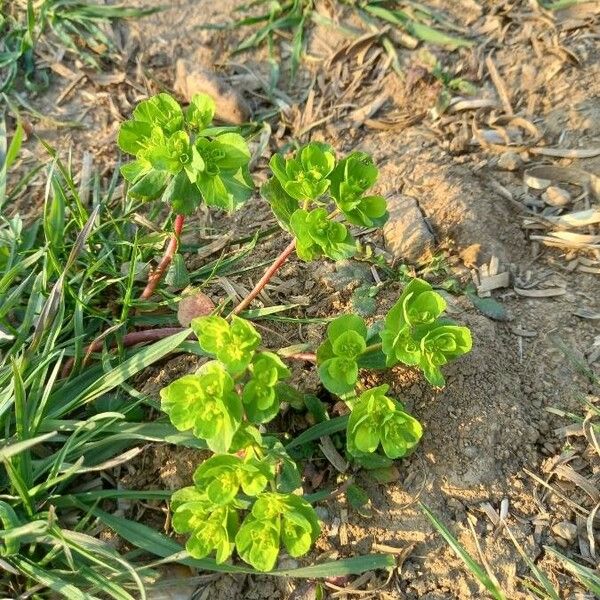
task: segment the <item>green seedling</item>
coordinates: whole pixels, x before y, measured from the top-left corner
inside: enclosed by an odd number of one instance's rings
[[[357,244],[344,222],[359,226],[381,226],[388,218],[386,202],[382,196],[365,194],[377,181],[378,171],[369,155],[356,151],[338,162],[332,148],[326,144],[314,142],[303,147],[293,156],[288,159],[276,154],[269,163],[274,176],[261,187],[261,194],[269,203],[281,226],[295,237],[297,256],[303,260],[309,261],[324,257],[336,260],[352,257],[358,252]]]
[[[192,323],[201,351],[217,358],[201,366],[196,374],[185,375],[161,390],[162,406],[176,428],[182,431],[192,430],[216,454],[201,465],[194,476],[195,489],[177,493],[172,504],[175,531],[191,534],[186,547],[191,555],[198,558],[214,553],[218,562],[228,559],[235,549],[239,557],[261,571],[270,571],[274,566],[282,544],[291,556],[305,555],[320,532],[314,509],[301,497],[301,480],[296,466],[281,444],[261,435],[256,427],[277,418],[283,398],[290,398],[290,386],[281,387],[281,380],[290,377],[290,371],[276,353],[261,347],[261,337],[250,322],[236,316],[226,320],[218,315],[196,318]],[[387,396],[387,384],[358,393],[359,373],[365,357],[379,354],[391,364],[402,363],[421,367],[427,377],[439,385],[441,364],[469,349],[470,337],[466,328],[439,323],[445,306],[442,298],[423,280],[413,280],[387,316],[380,342],[367,343],[371,336],[363,319],[353,314],[344,315],[332,321],[314,359],[323,385],[346,403],[350,412],[346,429],[346,450],[349,459],[365,465],[370,458],[397,459],[410,453],[422,437],[422,426],[405,409],[401,403]],[[407,355],[405,338],[422,342],[422,349]],[[402,342],[388,341],[393,329]],[[293,390],[296,397],[304,398],[303,390]],[[385,457],[376,454],[381,447]],[[393,352],[392,359],[383,353]]]
[[[147,201],[160,200],[168,205],[176,215],[173,236],[157,269],[151,276],[141,298],[149,298],[172,261],[177,249],[177,239],[181,232],[185,216],[192,215],[201,202],[230,212],[238,208],[252,195],[253,185],[248,169],[250,154],[246,141],[239,133],[211,127],[216,108],[211,96],[196,94],[185,111],[169,94],[161,93],[139,103],[129,120],[121,125],[117,143],[123,152],[133,155],[136,159],[121,168],[121,173],[129,184],[129,196]]]
[[[399,363],[419,367],[423,372],[428,382],[437,387],[442,387],[446,383],[440,368],[451,360],[470,351],[472,346],[471,334],[468,328],[454,325],[448,320],[441,318],[446,306],[443,297],[432,289],[428,282],[415,278],[405,289],[402,295],[387,315],[384,328],[380,333],[383,351],[386,356],[388,367]]]

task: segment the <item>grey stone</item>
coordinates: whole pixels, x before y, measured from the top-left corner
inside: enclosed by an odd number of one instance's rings
[[[411,263],[421,263],[431,258],[435,240],[433,235],[419,208],[416,199],[410,196],[398,194],[388,199],[388,209],[390,216],[383,229],[384,238],[386,247],[396,260],[404,260]]]
[[[561,538],[568,542],[573,543],[577,538],[577,529],[576,525],[568,521],[562,521],[552,526],[552,532]]]
[[[523,161],[519,155],[513,152],[506,152],[501,154],[498,160],[497,165],[500,169],[510,171],[516,171],[523,165]]]

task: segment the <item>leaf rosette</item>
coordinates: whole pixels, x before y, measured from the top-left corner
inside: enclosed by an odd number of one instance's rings
[[[349,453],[354,456],[373,453],[381,446],[386,456],[393,459],[400,458],[410,452],[422,437],[422,428],[419,422],[403,410],[401,404],[385,395],[390,387],[383,385],[363,392],[355,402],[350,415],[347,427],[347,445]]]
[[[358,377],[358,357],[366,350],[367,328],[364,320],[356,315],[349,314],[337,318],[328,325],[327,332],[327,340],[317,349],[317,364],[319,368],[319,375],[323,384],[330,392],[339,395],[347,393],[353,390]]]
[[[242,403],[234,388],[234,380],[218,361],[212,361],[202,366],[196,374],[186,375],[174,381],[160,391],[162,410],[167,413],[174,426],[180,431],[192,430],[197,437],[206,441],[209,448],[215,452],[227,452],[237,429],[242,421],[243,413]]]

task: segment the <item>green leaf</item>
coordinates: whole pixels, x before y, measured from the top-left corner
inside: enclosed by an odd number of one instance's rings
[[[242,398],[247,416],[252,423],[263,423],[271,420],[278,414],[280,403],[278,398],[276,386],[280,379],[289,377],[290,372],[278,356],[270,352],[262,352],[254,357],[251,367],[252,377],[246,384],[243,391]]]
[[[493,298],[481,298],[476,293],[470,292],[465,293],[472,303],[474,307],[478,309],[483,314],[493,320],[502,322],[509,321],[510,317],[504,305]]]
[[[284,446],[289,452],[289,450],[325,436],[342,431],[347,428],[348,418],[348,414],[318,423],[305,431]]]
[[[170,180],[162,196],[162,201],[171,205],[174,212],[178,214],[191,215],[195,211],[201,200],[201,196],[196,185],[190,181],[189,177],[185,171],[181,171]]]
[[[317,142],[312,142],[301,148],[293,158],[285,159],[279,155],[274,155],[270,162],[271,169],[286,193],[297,200],[304,201],[314,200],[323,195],[329,187],[330,182],[328,176],[335,166],[335,154],[330,146]]]
[[[347,445],[349,453],[355,456],[375,452],[380,444],[388,457],[394,459],[404,456],[410,452],[422,437],[422,428],[418,421],[403,410],[400,404],[385,395],[388,389],[387,384],[368,390],[361,394],[354,404],[347,426]]]
[[[172,174],[164,170],[152,170],[142,175],[136,181],[129,189],[129,193],[132,197],[147,201],[156,199],[161,196],[170,181]]]
[[[186,121],[192,130],[200,131],[208,127],[214,118],[216,107],[213,98],[205,94],[199,93],[193,96],[185,113]]]
[[[147,141],[150,137],[152,133],[152,123],[129,120],[122,123],[120,127],[117,142],[120,149],[127,154],[136,155],[146,147]]]
[[[183,125],[183,113],[181,107],[173,97],[166,93],[160,93],[139,103],[133,112],[134,121],[146,123],[159,127],[167,133],[171,134],[180,129]]]
[[[227,452],[235,434],[241,423],[243,414],[242,403],[234,388],[234,381],[220,362],[212,361],[203,365],[196,374],[185,376],[174,381],[160,391],[162,409],[167,413],[174,426],[181,431],[192,429],[197,437],[206,441],[209,448],[215,452]]]
[[[271,571],[275,565],[279,552],[279,523],[266,520],[260,520],[255,518],[253,514],[249,514],[243,522],[235,538],[235,543],[238,553],[243,560],[259,571],[264,572]]]
[[[271,177],[261,186],[260,190],[261,196],[270,204],[271,209],[280,225],[286,231],[291,232],[290,222],[292,214],[299,209],[299,205],[298,200],[287,194],[281,185],[280,181],[275,177]]]
[[[197,174],[196,183],[208,205],[216,206],[229,211],[233,210],[243,203],[251,196],[253,189],[251,180],[247,172],[247,167],[250,157],[250,153],[245,140],[237,133],[224,133],[210,140],[201,136],[196,142],[195,146],[206,167]]]
[[[341,260],[352,257],[356,252],[356,245],[345,226],[341,223],[329,219],[327,211],[323,208],[318,208],[309,212],[303,209],[296,210],[291,216],[290,227],[297,240],[296,251],[299,258],[306,261],[310,261],[323,255],[335,260]]]
[[[181,254],[177,253],[173,257],[173,258],[165,277],[165,283],[169,286],[179,290],[183,289],[190,284],[190,278],[186,267],[185,260]]]
[[[468,328],[464,327],[434,323],[433,325],[417,329],[415,335],[420,348],[420,357],[418,363],[428,381],[436,387],[443,387],[445,383],[440,367],[453,359],[470,351],[472,347],[472,341],[471,334]]]
[[[243,372],[249,365],[253,358],[255,350],[261,342],[261,337],[250,322],[235,316],[232,317],[230,325],[224,318],[217,316],[207,316],[194,319],[191,325],[199,340],[201,348],[207,352],[216,356],[233,375]]]

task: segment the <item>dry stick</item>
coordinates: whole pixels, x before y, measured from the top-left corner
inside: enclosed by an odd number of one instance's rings
[[[250,293],[233,309],[231,314],[236,315],[248,307],[251,303],[260,293],[269,281],[282,266],[296,247],[296,241],[295,238],[290,243],[275,260],[269,268],[267,269],[262,277]]]
[[[142,299],[147,299],[151,297],[155,289],[165,273],[172,261],[173,257],[177,251],[179,240],[185,219],[184,215],[178,214],[175,219],[173,232],[165,251],[164,255],[156,269],[149,275],[148,282],[140,297]]]
[[[163,328],[138,331],[126,334],[122,339],[122,346],[129,347],[142,343],[158,341],[166,337],[177,334],[185,330],[183,327],[169,327]],[[103,339],[98,339],[85,348],[85,354],[84,365],[91,354],[101,350],[103,345]],[[75,357],[70,357],[65,363],[61,372],[61,377],[64,378],[68,376],[72,369],[75,361]],[[113,340],[109,345],[109,350],[117,346],[117,341]]]

